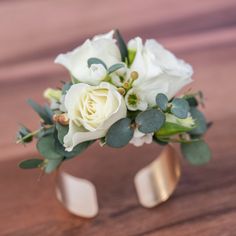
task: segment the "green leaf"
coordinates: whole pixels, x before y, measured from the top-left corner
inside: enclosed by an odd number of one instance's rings
[[[46,160],[46,163],[44,169],[45,173],[50,173],[52,172],[59,167],[59,165],[63,162],[63,158],[61,158],[59,159],[54,160],[50,159]]]
[[[28,143],[32,141],[33,139],[33,135],[31,131],[31,130],[26,127],[22,125],[17,133],[17,140],[21,143]]]
[[[190,143],[182,143],[181,146],[181,151],[184,157],[187,159],[190,164],[195,165],[202,165],[208,163],[211,158],[211,152],[208,145],[202,140],[198,140]]]
[[[62,94],[65,95],[68,90],[69,90],[72,85],[72,83],[71,82],[67,82],[63,85],[62,90]]]
[[[37,136],[38,139],[40,139],[40,138],[54,133],[55,127],[54,126],[49,128],[44,128],[41,130],[40,131]]]
[[[106,70],[107,70],[107,66],[106,65],[101,59],[97,58],[89,58],[87,62],[88,63],[88,67],[90,68],[92,64],[99,64],[103,65]]]
[[[123,62],[126,62],[127,59],[128,65],[131,63],[129,63],[128,50],[125,42],[118,29],[117,31],[116,29],[115,33],[115,37],[117,40],[118,46],[120,50],[121,56]]]
[[[189,110],[190,109],[189,106],[188,102],[184,99],[180,98],[174,98],[172,102],[171,111],[171,113],[175,115],[177,117],[182,119],[187,118]]]
[[[129,66],[130,64],[131,66],[134,60],[136,55],[136,51],[134,50],[128,50]]]
[[[72,151],[69,152],[65,150],[65,147],[57,140],[55,140],[55,148],[58,153],[62,156],[64,156],[66,160],[70,159],[79,155],[84,151],[92,144],[95,142],[93,141],[87,141],[79,144],[74,147]]]
[[[197,97],[191,96],[186,96],[185,98],[188,103],[190,107],[197,107],[198,106],[198,102],[196,98]]]
[[[108,74],[110,74],[118,70],[123,67],[124,67],[124,64],[119,63],[112,65],[108,70]]]
[[[155,132],[155,135],[156,137],[161,136],[169,136],[182,133],[187,132],[193,129],[194,128],[188,127],[186,127],[179,124],[169,122],[165,122],[165,124],[163,125],[159,131]]]
[[[28,103],[34,110],[42,119],[45,123],[46,124],[53,124],[53,120],[52,117],[53,113],[49,107],[47,106],[43,107],[38,104],[32,100],[30,99],[29,98]]]
[[[119,148],[124,146],[127,145],[132,138],[133,136],[134,130],[131,126],[131,119],[127,118],[123,118],[114,123],[109,129],[106,135],[106,144],[112,147]]]
[[[64,136],[68,133],[69,129],[69,126],[64,126],[58,123],[56,123],[57,135],[58,135],[57,137],[60,143],[63,144],[64,142],[63,143]]]
[[[202,112],[201,112],[197,109],[193,107],[191,107],[190,112],[193,119],[195,120],[196,128],[195,128],[189,132],[192,135],[203,135],[207,130],[207,123],[205,118]]]
[[[37,143],[37,148],[41,155],[45,157],[46,159],[50,159],[54,160],[63,158],[62,157],[61,154],[60,154],[56,151],[55,144],[55,139],[53,134],[51,134],[40,138]]]
[[[156,103],[161,110],[164,111],[167,109],[168,105],[168,99],[166,95],[161,93],[159,93],[158,95],[157,93],[156,99]]]
[[[44,161],[45,160],[39,159],[28,159],[30,160],[25,160],[19,163],[19,167],[23,169],[30,169],[37,168],[41,167],[41,166]]]
[[[160,111],[156,109],[151,109],[142,112],[138,114],[135,120],[137,125],[140,132],[145,133],[151,133],[159,130],[163,125],[165,121],[165,115]]]

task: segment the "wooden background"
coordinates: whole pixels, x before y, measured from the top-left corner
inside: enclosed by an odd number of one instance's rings
[[[236,100],[236,0],[206,0],[202,1],[190,0],[149,0],[141,1],[127,0],[111,1],[74,0],[63,1],[1,0],[0,5],[0,100],[1,107],[0,120],[0,235],[11,236],[42,235],[47,236],[52,235],[121,236],[156,235],[167,236],[171,235],[232,236],[236,235],[236,112],[235,106]],[[14,137],[18,121],[26,124],[35,129],[38,125],[37,117],[25,103],[26,99],[30,97],[42,103],[41,94],[46,87],[59,85],[59,81],[68,77],[66,70],[52,63],[57,54],[72,49],[94,34],[108,31],[113,28],[119,28],[127,39],[139,35],[144,38],[156,38],[168,48],[192,64],[195,70],[193,90],[202,89],[207,97],[206,115],[215,122],[207,137],[213,151],[213,159],[209,164],[201,168],[192,167],[183,162],[183,175],[178,188],[173,197],[166,203],[149,211],[139,206],[132,181],[136,171],[155,157],[159,149],[151,145],[142,149],[128,147],[123,150],[101,149],[95,145],[79,158],[68,163],[78,175],[93,180],[98,190],[100,212],[97,218],[90,220],[85,220],[71,215],[62,208],[55,198],[54,191],[54,175],[45,176],[38,182],[39,171],[22,171],[17,168],[17,163],[23,159],[36,156],[37,153],[33,145],[25,147],[14,145]]]

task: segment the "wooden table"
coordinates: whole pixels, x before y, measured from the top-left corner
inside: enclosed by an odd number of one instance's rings
[[[203,1],[183,0],[108,1],[62,1],[15,1],[0,1],[0,26],[1,30],[0,47],[0,89],[1,103],[0,128],[1,132],[0,145],[1,149],[0,160],[0,235],[14,236],[39,235],[47,236],[56,235],[103,235],[121,236],[132,235],[171,235],[232,236],[236,235],[236,113],[235,105],[236,99],[236,0],[207,0]],[[58,53],[74,48],[89,36],[107,31],[112,28],[120,28],[126,39],[139,35],[145,38],[155,38],[194,66],[195,72],[192,88],[196,90],[202,88],[207,97],[206,115],[215,123],[206,138],[211,146],[213,155],[212,161],[202,168],[192,167],[183,162],[183,174],[178,189],[169,201],[154,209],[144,209],[138,203],[133,184],[133,177],[135,172],[154,158],[159,149],[155,146],[150,146],[143,149],[129,147],[119,151],[107,148],[102,149],[95,145],[80,157],[68,163],[82,177],[86,177],[95,182],[98,192],[100,212],[97,218],[90,220],[81,219],[70,214],[62,208],[55,198],[54,189],[54,175],[45,176],[38,182],[39,171],[22,171],[17,168],[17,164],[20,160],[38,155],[33,145],[24,147],[14,145],[14,135],[18,121],[27,124],[33,129],[38,126],[36,115],[24,103],[29,96],[42,103],[41,94],[45,88],[59,85],[59,81],[68,78],[66,71],[58,65],[53,64],[53,60]]]

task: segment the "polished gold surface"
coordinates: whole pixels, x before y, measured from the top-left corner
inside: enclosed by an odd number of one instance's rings
[[[135,176],[134,181],[139,201],[142,206],[149,208],[154,207],[168,199],[174,191],[179,181],[181,171],[179,159],[175,150],[171,145],[166,145],[163,149],[159,156],[150,164],[139,171]],[[98,206],[96,190],[94,185],[90,181],[76,177],[63,171],[59,171],[57,176],[56,191],[57,198],[69,212],[78,216],[88,218],[92,218],[98,214]]]
[[[135,179],[135,185],[140,203],[145,207],[151,208],[156,206],[161,203],[165,201],[171,196],[175,189],[178,183],[181,173],[181,169],[179,157],[174,149],[171,145],[166,145],[168,146],[164,147],[160,155],[150,164],[142,169],[136,174]]]

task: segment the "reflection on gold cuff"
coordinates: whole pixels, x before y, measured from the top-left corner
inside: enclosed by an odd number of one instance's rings
[[[175,150],[171,145],[166,145],[163,149],[160,155],[150,164],[142,169],[136,174],[135,179],[135,185],[138,197],[139,200],[142,206],[150,208],[155,206],[167,200],[171,195],[175,189],[178,183],[181,173],[180,161],[178,156]]]
[[[134,181],[139,201],[142,206],[149,208],[156,206],[169,198],[177,186],[181,172],[180,161],[175,149],[170,145],[166,145],[163,149],[160,155],[150,164],[139,171],[135,176]],[[56,194],[58,199],[69,212],[78,216],[88,218],[92,218],[98,214],[98,206],[96,190],[94,185],[90,181],[75,177],[65,172],[59,171],[57,178]]]

